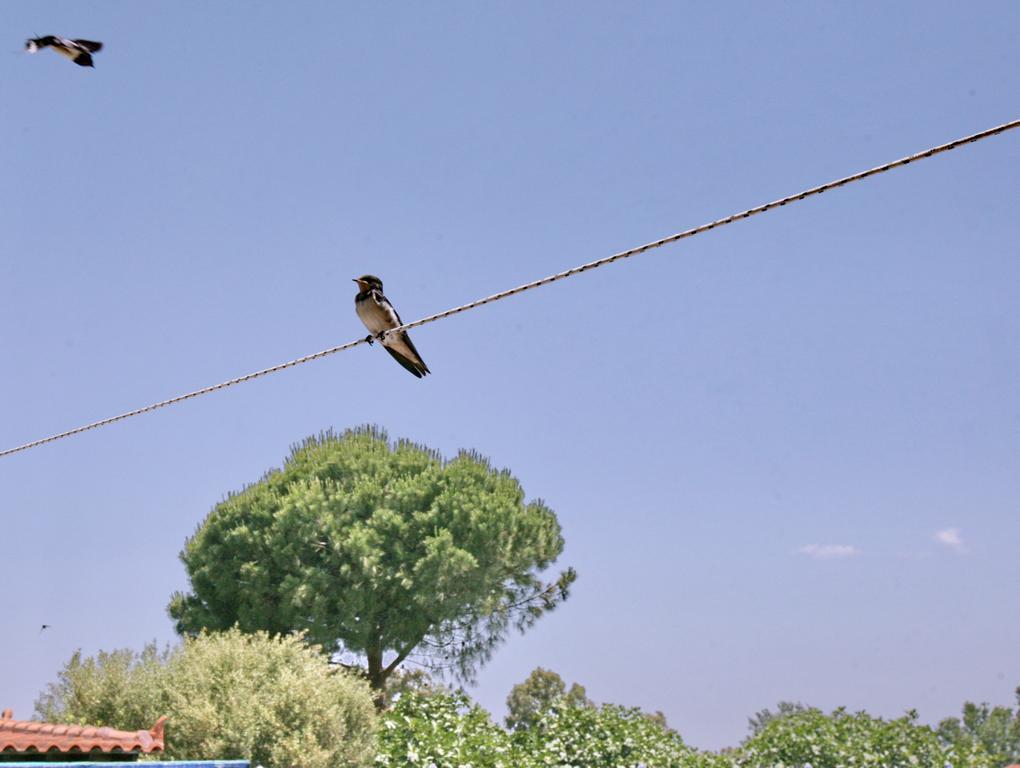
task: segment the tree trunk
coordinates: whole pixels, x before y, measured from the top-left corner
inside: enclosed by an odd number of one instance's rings
[[[385,689],[387,675],[383,665],[383,653],[381,647],[375,645],[367,650],[368,678],[373,694],[373,699],[377,710],[381,711],[386,706]]]

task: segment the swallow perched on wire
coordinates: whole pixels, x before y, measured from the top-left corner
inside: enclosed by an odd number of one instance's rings
[[[68,58],[76,64],[85,67],[94,67],[93,60],[91,54],[99,51],[103,48],[103,43],[81,39],[67,39],[57,36],[50,35],[43,37],[28,39],[25,46],[27,53],[34,53],[49,46],[55,51]]]
[[[388,330],[398,327],[403,324],[397,312],[383,293],[383,283],[379,278],[372,275],[365,275],[354,279],[360,289],[355,298],[355,305],[357,314],[371,334],[366,339],[370,344],[377,338],[391,356],[403,367],[418,378],[430,373],[428,368],[412,343],[406,331],[383,335]]]

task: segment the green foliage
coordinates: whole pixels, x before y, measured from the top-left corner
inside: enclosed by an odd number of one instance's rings
[[[810,765],[814,768],[877,768],[917,766],[921,768],[990,768],[993,764],[982,749],[968,747],[961,749],[944,746],[931,728],[917,724],[915,712],[891,722],[862,713],[850,714],[839,708],[829,715],[812,708],[769,719],[757,734],[747,740],[740,751],[737,764],[742,768],[774,768]]]
[[[410,693],[403,694],[393,707],[382,715],[379,731],[376,765],[382,768],[401,768],[415,766],[442,768],[457,766],[471,766],[475,768],[524,768],[530,763],[522,763],[518,756],[512,754],[508,734],[491,720],[487,713],[461,693],[434,692],[429,695]]]
[[[82,657],[81,651],[76,651],[58,675],[58,682],[49,684],[35,703],[36,714],[42,721],[88,725],[102,725],[131,730],[148,729],[165,713],[159,687],[170,651],[159,652],[154,642],[150,643],[139,653],[124,649],[111,652],[100,651],[96,657]]]
[[[404,667],[394,671],[387,681],[387,699],[396,702],[400,696],[408,694],[432,695],[434,693],[450,693],[450,689],[440,681],[436,680],[425,670],[419,668],[411,669]]]
[[[590,707],[594,704],[588,699],[584,688],[575,682],[568,691],[562,678],[556,672],[539,667],[534,670],[525,681],[513,687],[507,699],[508,715],[505,722],[509,729],[522,729],[530,727],[537,719],[540,714],[555,704],[570,707]]]
[[[728,758],[716,754],[699,752],[685,745],[678,733],[662,726],[657,720],[638,709],[605,704],[600,707],[584,706],[579,707],[555,706],[545,711],[529,728],[516,731],[513,736],[513,745],[518,754],[527,757],[535,766],[559,766],[575,768],[619,768],[623,767],[666,768],[728,768],[732,765]]]
[[[1010,708],[1001,706],[991,707],[986,702],[978,705],[968,701],[963,707],[962,720],[957,718],[947,718],[939,724],[937,731],[944,744],[955,746],[958,749],[966,749],[978,744],[990,755],[996,765],[1003,766],[1020,762],[1020,686],[1016,691],[1018,710],[1014,713]]]
[[[217,505],[186,545],[181,555],[191,582],[192,593],[174,595],[168,609],[183,634],[238,625],[242,630],[280,632],[299,630],[331,652],[364,654],[372,686],[382,689],[387,678],[410,653],[435,669],[449,668],[468,680],[513,627],[523,630],[564,600],[575,575],[570,568],[548,584],[538,577],[562,552],[563,540],[555,514],[539,501],[525,503],[522,487],[507,471],[495,471],[483,457],[465,451],[447,462],[432,450],[404,441],[391,445],[383,431],[364,427],[338,436],[327,432],[296,447],[281,469]],[[393,654],[384,666],[383,653]]]
[[[784,717],[795,713],[807,711],[809,708],[798,702],[780,701],[777,707],[777,711],[773,712],[768,708],[761,710],[747,720],[752,736],[760,732],[769,722],[778,717]]]
[[[777,713],[764,709],[751,721],[760,725],[740,749],[717,754],[697,751],[685,746],[679,735],[657,723],[655,718],[639,710],[612,705],[569,706],[562,698],[552,701],[529,725],[510,734],[492,723],[488,716],[462,694],[433,693],[405,695],[394,709],[384,715],[377,766],[396,766],[498,768],[802,768],[989,768],[1001,764],[973,740],[951,746],[941,742],[938,733],[916,722],[916,712],[891,721],[838,709],[829,714],[791,702],[779,705]],[[980,707],[965,708],[964,723],[957,722],[958,730],[980,729],[983,724],[1001,722]],[[562,681],[552,673],[538,669],[543,674],[529,676],[535,690],[562,689]]]
[[[562,700],[542,714],[529,729],[519,729],[511,735],[491,721],[487,713],[474,704],[463,693],[433,693],[429,695],[413,694],[402,696],[393,708],[383,715],[379,735],[379,751],[376,761],[379,768],[418,766],[425,768],[556,768],[638,768],[732,768],[732,763],[725,757],[696,751],[685,746],[677,733],[661,727],[640,710],[607,705],[597,708],[590,706],[564,706]]]
[[[35,706],[38,714],[49,721],[103,725],[130,730],[149,728],[161,714],[170,716],[166,731],[166,756],[171,759],[243,759],[272,768],[326,768],[367,765],[373,752],[375,715],[369,690],[362,680],[330,666],[327,660],[298,637],[272,638],[264,633],[246,634],[234,629],[221,633],[200,635],[161,655],[150,645],[141,653],[118,651],[83,660],[77,652]]]
[[[216,755],[247,758],[257,765],[314,768],[367,764],[373,747],[374,708],[364,682],[331,667],[322,655],[295,636],[273,639],[264,633],[249,635],[234,629],[224,633],[207,634],[185,641],[184,652],[172,655],[167,666],[166,700],[176,735],[169,756],[176,758]]]

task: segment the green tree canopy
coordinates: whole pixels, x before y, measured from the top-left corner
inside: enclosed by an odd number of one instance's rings
[[[124,649],[84,659],[78,651],[36,703],[36,711],[44,720],[115,727],[128,730],[149,728],[162,714],[169,717],[166,729],[166,756],[171,759],[246,759],[269,768],[333,768],[368,765],[373,757],[375,714],[369,689],[363,680],[335,667],[297,636],[271,637],[265,633],[247,634],[235,629],[223,633],[203,634],[161,654],[152,643],[139,653]]]
[[[507,699],[508,715],[506,719],[507,727],[513,729],[528,728],[536,721],[541,713],[555,705],[570,707],[590,707],[594,704],[588,699],[584,688],[575,682],[568,691],[562,678],[556,672],[539,667],[534,670],[525,681],[514,686]]]
[[[181,634],[239,626],[242,630],[278,633],[300,630],[331,653],[353,653],[365,658],[372,688],[384,690],[386,679],[409,655],[433,669],[449,669],[468,680],[514,626],[523,631],[564,599],[576,574],[569,568],[548,584],[538,575],[560,555],[564,543],[555,514],[540,501],[525,502],[521,484],[506,471],[493,469],[485,458],[465,450],[449,461],[425,447],[402,440],[391,445],[382,429],[367,427],[336,435],[326,432],[295,447],[283,467],[215,506],[181,553],[193,591],[173,596],[168,610]]]
[[[980,744],[992,757],[998,766],[1005,766],[1015,763],[1020,763],[1020,686],[1016,691],[1018,710],[1014,713],[1010,708],[1002,706],[991,707],[988,703],[977,704],[967,701],[963,707],[962,718],[947,718],[938,725],[938,734],[945,743],[963,749],[975,744]]]
[[[768,723],[777,718],[783,717],[801,712],[807,711],[812,708],[806,706],[799,702],[780,701],[777,706],[777,711],[773,712],[767,708],[761,710],[747,720],[752,736],[760,732]]]
[[[840,708],[827,715],[816,708],[800,709],[794,707],[785,713],[767,718],[761,728],[742,745],[738,753],[737,765],[741,768],[774,768],[778,766],[800,766],[809,764],[814,768],[844,768],[848,766],[883,768],[890,766],[923,766],[927,768],[992,768],[993,762],[980,746],[964,745],[960,748],[943,745],[933,729],[916,723],[916,712],[888,722],[862,712],[851,714]]]

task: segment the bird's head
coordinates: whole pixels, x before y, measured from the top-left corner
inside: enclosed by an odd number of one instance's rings
[[[373,290],[382,291],[383,287],[383,283],[378,277],[371,275],[364,275],[360,277],[352,280],[357,283],[361,291]]]
[[[25,44],[25,48],[26,52],[31,53],[36,53],[39,49],[39,45],[35,39],[28,39]]]

